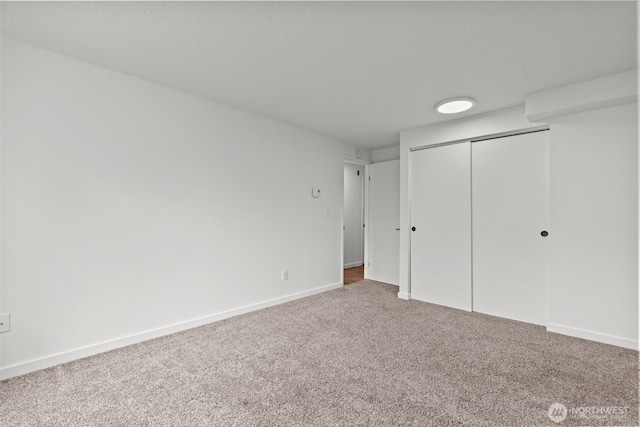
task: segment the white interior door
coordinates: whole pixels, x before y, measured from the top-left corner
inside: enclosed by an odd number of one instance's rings
[[[546,325],[548,316],[548,237],[543,237],[541,233],[548,230],[549,218],[549,131],[526,134],[472,143],[473,239],[473,310],[479,312],[541,325]]]
[[[425,149],[412,152],[410,156],[411,216],[411,257],[411,298],[470,311],[472,307],[471,302],[471,193],[470,142]]]
[[[365,266],[366,278],[395,285],[399,285],[399,235],[400,207],[400,160],[395,160],[381,163],[373,164],[369,167],[370,182],[369,187],[368,257],[368,266]]]

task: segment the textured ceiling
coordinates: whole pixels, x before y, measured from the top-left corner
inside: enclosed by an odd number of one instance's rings
[[[397,144],[401,130],[450,119],[434,112],[433,106],[443,98],[468,95],[479,102],[470,115],[521,104],[529,93],[636,68],[637,17],[636,2],[201,2],[1,2],[2,34],[95,64],[198,95],[369,148],[377,148]]]

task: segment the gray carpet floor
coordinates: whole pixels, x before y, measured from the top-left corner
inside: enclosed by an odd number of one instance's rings
[[[328,292],[0,382],[0,426],[326,426],[399,426],[638,425],[638,352],[550,333],[538,326],[396,298],[397,287],[369,281],[364,281]],[[578,418],[578,412],[593,407],[623,407],[625,415]],[[563,403],[570,414],[558,425],[547,416],[552,403]]]

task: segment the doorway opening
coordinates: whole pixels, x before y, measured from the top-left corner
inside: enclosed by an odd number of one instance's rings
[[[345,284],[353,283],[364,279],[365,247],[365,176],[366,170],[365,165],[353,163],[345,161],[344,166],[344,200],[343,223],[343,267],[344,271],[343,282]]]

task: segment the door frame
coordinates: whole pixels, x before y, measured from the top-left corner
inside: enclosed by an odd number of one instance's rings
[[[369,210],[369,165],[372,163],[369,161],[349,156],[343,156],[342,181],[342,205],[341,220],[340,259],[340,272],[341,282],[344,286],[344,228],[345,224],[344,219],[344,168],[345,164],[353,164],[365,167],[364,177],[363,196],[364,222],[365,228],[363,233],[364,237],[363,259],[364,267],[364,277],[367,278],[368,274],[368,247],[368,236]]]

